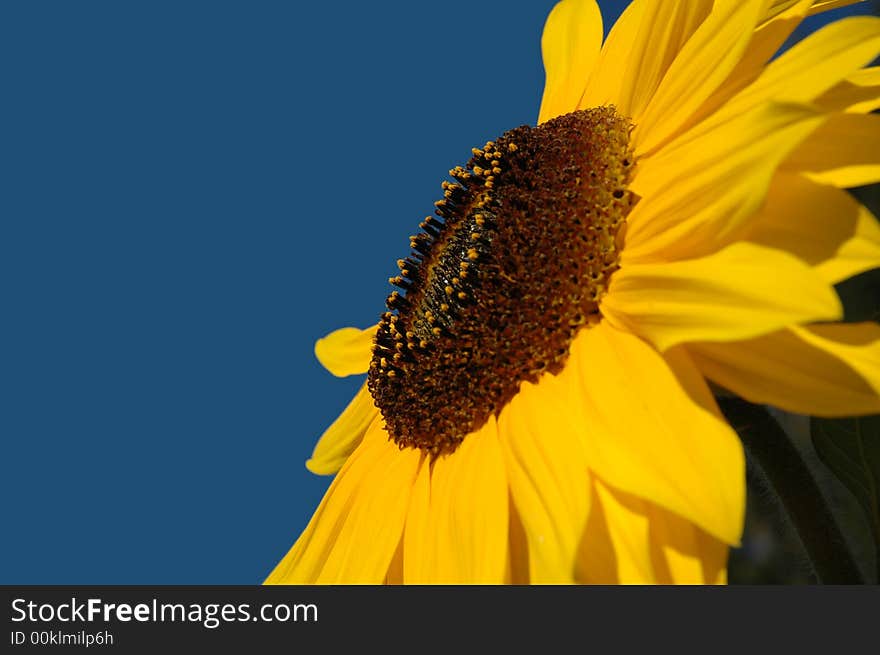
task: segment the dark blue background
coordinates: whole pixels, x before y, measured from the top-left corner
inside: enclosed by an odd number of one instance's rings
[[[447,169],[466,160],[471,147],[536,117],[543,81],[539,42],[552,0],[518,3],[497,1],[432,3],[156,2],[4,2],[0,11],[0,57],[2,93],[0,280],[2,307],[0,357],[0,428],[2,436],[0,583],[252,583],[261,581],[300,533],[330,480],[308,474],[303,465],[317,437],[347,403],[361,380],[332,378],[313,358],[313,341],[336,327],[374,323],[389,289],[387,281],[419,220],[431,211]],[[601,2],[607,16],[617,17],[623,2]]]

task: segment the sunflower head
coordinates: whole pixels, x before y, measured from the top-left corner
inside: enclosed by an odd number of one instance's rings
[[[619,232],[634,201],[628,187],[633,157],[629,144],[630,124],[611,107],[571,112],[535,127],[521,126],[474,150],[466,166],[449,171],[456,183],[443,182],[444,199],[437,203],[437,217],[429,217],[420,225],[423,231],[411,238],[412,254],[397,263],[402,271],[390,281],[406,293],[395,291],[387,298],[388,309],[379,323],[367,383],[393,440],[402,447],[416,447],[433,455],[452,452],[466,435],[477,430],[515,395],[522,381],[537,382],[541,374],[561,372],[574,337],[582,326],[598,320],[599,302],[618,263]]]

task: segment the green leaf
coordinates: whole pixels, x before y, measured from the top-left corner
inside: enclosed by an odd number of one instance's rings
[[[836,476],[853,494],[866,513],[875,544],[876,552],[880,553],[880,415],[859,418],[839,419],[811,418],[811,437],[819,457]]]

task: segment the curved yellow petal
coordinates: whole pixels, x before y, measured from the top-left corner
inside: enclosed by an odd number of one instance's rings
[[[343,466],[331,485],[305,531],[267,579],[265,584],[379,584],[384,581],[402,534],[411,490],[422,458],[420,452],[412,449],[401,450],[387,438],[387,433],[375,422],[363,441]]]
[[[790,154],[780,167],[784,170],[797,171],[816,181],[844,188],[860,186],[880,181],[880,115],[872,114],[838,113],[833,115]]]
[[[467,436],[456,451],[435,461],[428,476],[422,471],[414,495],[404,536],[403,556],[404,582],[408,584],[501,584],[505,580],[508,563],[508,490],[503,457],[498,440],[497,425],[493,416],[481,429]]]
[[[769,101],[778,102],[810,103],[849,75],[872,61],[880,52],[880,17],[858,16],[843,19],[830,24],[807,37],[767,65],[755,80],[727,101],[711,116],[690,130],[687,136],[693,139],[727,121]]]
[[[704,374],[715,382],[752,402],[772,405],[791,412],[826,417],[849,416],[880,413],[880,325],[872,323],[815,325],[807,328],[794,327],[743,342],[688,344],[687,348]]]
[[[436,541],[432,533],[431,510],[431,468],[430,460],[426,459],[420,468],[412,489],[402,541],[402,549],[404,553],[409,553],[409,557],[403,555],[403,580],[412,583],[423,582],[430,579],[437,566],[437,558],[440,545]]]
[[[611,485],[676,512],[720,539],[732,544],[737,543],[741,533],[745,499],[744,460],[740,440],[722,417],[702,376],[683,351],[678,349],[662,355],[636,336],[613,328],[603,321],[579,334],[572,346],[570,366],[578,371],[580,394],[583,399],[586,429],[583,435],[590,468]]]
[[[385,580],[383,584],[388,585],[400,585],[404,584],[403,579],[403,561],[402,538],[398,543],[397,548],[387,571]]]
[[[306,461],[306,468],[313,473],[320,475],[335,474],[360,443],[372,422],[381,420],[380,415],[367,388],[365,383],[336,420],[330,425],[317,442],[310,459]]]
[[[637,498],[624,494],[619,495],[594,477],[591,481],[591,509],[578,554],[576,581],[585,584],[653,584],[657,582],[651,562],[649,528],[648,518],[640,511],[642,503]]]
[[[807,3],[810,5],[810,14],[817,14],[828,10],[861,2],[863,0],[813,0]],[[770,19],[785,11],[798,3],[798,0],[773,0],[767,10],[766,15],[766,19]]]
[[[829,10],[862,2],[864,0],[814,0],[810,14],[813,15],[821,13]]]
[[[372,355],[373,343],[377,327],[374,326],[366,329],[347,327],[336,330],[315,342],[315,355],[320,362],[329,372],[338,377],[367,373]]]
[[[575,110],[597,59],[602,45],[603,29],[601,12],[595,0],[562,0],[552,10],[546,21],[541,42],[546,79],[538,122],[542,123],[552,118]]]
[[[875,398],[880,402],[880,323],[869,322],[842,324],[819,324],[808,326],[794,326],[790,328],[800,339],[814,347],[828,352],[858,373],[875,390]],[[855,413],[880,413],[880,405],[876,405],[869,411]],[[854,416],[854,412],[848,412],[846,416]]]
[[[681,132],[691,128],[716,112],[735,96],[754,81],[763,71],[765,66],[800,24],[807,15],[811,5],[811,0],[794,0],[769,17],[754,30],[745,51],[728,76],[718,88],[693,114],[681,129]]]
[[[504,452],[511,495],[526,534],[530,564],[530,579],[532,583],[572,583],[577,549],[586,522],[589,506],[588,471],[581,438],[569,421],[570,412],[562,401],[558,383],[551,375],[544,375],[537,385],[524,381],[519,392],[502,410],[498,421],[499,438]]]
[[[600,302],[603,315],[615,326],[641,335],[662,351],[679,343],[691,341],[731,341],[745,339],[776,330],[791,324],[840,319],[843,313],[840,301],[830,285],[806,264],[789,253],[741,241],[707,257],[668,263],[625,266],[613,274],[607,293]]]
[[[731,72],[742,56],[766,4],[766,0],[747,0],[740,2],[726,2],[718,4],[681,49],[667,71],[648,105],[636,125],[633,136],[637,156],[649,152],[672,135],[721,84]]]
[[[727,545],[707,534],[691,523],[642,498],[621,491],[599,480],[594,480],[590,519],[582,541],[578,564],[578,582],[590,584],[720,584],[726,582]]]
[[[579,107],[614,104],[622,114],[638,120],[677,54],[711,10],[712,0],[667,0],[661,3],[650,0],[634,0],[621,16],[610,33],[592,77]]]
[[[647,3],[643,0],[636,0],[627,6],[612,27],[603,45],[597,61],[577,109],[582,109],[618,103],[630,55],[638,35],[644,9]]]
[[[628,216],[622,262],[626,264],[693,258],[716,251],[736,238],[744,225],[761,206],[775,170],[783,159],[826,120],[811,108],[799,105],[768,103],[730,121],[697,139],[671,143],[656,155],[642,159],[630,188],[643,198]]]
[[[513,501],[509,495],[508,510],[509,519],[508,536],[509,540],[508,551],[509,558],[505,580],[505,584],[525,585],[530,583],[530,569],[528,547],[528,539],[523,524]]]
[[[816,104],[824,110],[857,113],[868,113],[880,107],[880,67],[870,67],[855,72],[817,98]]]
[[[726,543],[715,538],[688,521],[651,503],[645,503],[650,522],[650,537],[653,568],[660,584],[726,584],[727,580],[726,568],[729,549]]]
[[[632,117],[637,124],[672,63],[687,42],[712,10],[712,0],[667,0],[663,2],[649,1],[643,11],[639,31],[635,38],[617,103],[618,108],[623,114]]]
[[[834,284],[860,273],[880,266],[880,222],[850,194],[832,186],[819,184],[798,175],[782,173],[776,176],[761,212],[756,216],[745,238],[751,242],[789,252],[810,265],[824,280]]]
[[[757,80],[729,103],[724,112],[732,115],[758,102],[769,100],[797,102],[809,102],[848,75],[870,62],[880,51],[880,19],[867,16],[858,16],[835,21],[802,40],[769,64]]]

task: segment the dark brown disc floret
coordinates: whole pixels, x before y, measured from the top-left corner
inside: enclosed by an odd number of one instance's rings
[[[433,455],[451,452],[516,394],[522,381],[536,382],[543,373],[558,374],[568,357],[570,345],[579,328],[599,317],[599,302],[618,263],[619,231],[635,201],[628,187],[633,160],[629,140],[631,124],[609,106],[564,115],[536,127],[521,126],[476,150],[465,168],[457,167],[449,172],[455,183],[443,182],[444,198],[436,203],[436,214],[421,222],[422,231],[410,239],[411,254],[397,262],[401,273],[390,281],[401,289],[391,294],[379,324],[367,384],[391,437],[401,447],[415,447]]]

